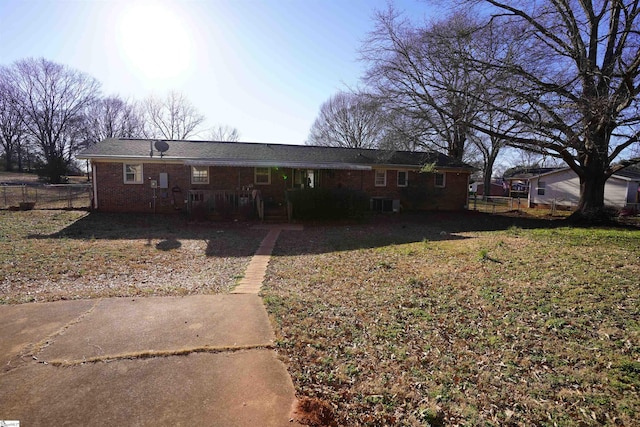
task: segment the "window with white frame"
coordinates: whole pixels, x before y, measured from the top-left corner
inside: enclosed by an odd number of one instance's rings
[[[123,166],[123,179],[125,184],[141,184],[143,181],[143,168],[142,164],[129,164],[125,163]]]
[[[537,194],[543,196],[545,195],[546,183],[545,181],[538,181],[537,192]]]
[[[271,182],[271,172],[270,168],[262,167],[256,167],[254,173],[254,183],[257,185],[269,185]]]
[[[191,166],[191,184],[209,184],[209,170],[208,166]]]
[[[408,185],[408,171],[398,171],[397,178],[397,186],[400,187],[407,187]]]
[[[434,183],[435,187],[442,188],[444,188],[446,184],[445,173],[440,173],[436,172],[435,174],[434,172]]]
[[[387,178],[387,171],[385,170],[375,170],[375,186],[378,187],[382,187],[386,186]]]

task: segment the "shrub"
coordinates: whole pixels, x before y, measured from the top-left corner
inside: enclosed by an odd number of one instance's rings
[[[365,193],[361,191],[342,188],[333,189],[329,189],[309,188],[311,189],[299,189],[287,191],[287,200],[292,204],[293,210],[293,218],[304,220],[324,220],[347,219],[357,219],[362,218],[364,214],[369,208],[369,196]]]

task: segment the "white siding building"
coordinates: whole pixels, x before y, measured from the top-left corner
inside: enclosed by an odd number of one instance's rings
[[[554,206],[569,208],[577,206],[580,194],[580,184],[579,179],[575,172],[569,168],[564,168],[529,178],[529,206]],[[605,205],[620,208],[629,206],[637,208],[640,201],[640,172],[622,170],[609,178],[605,185]]]

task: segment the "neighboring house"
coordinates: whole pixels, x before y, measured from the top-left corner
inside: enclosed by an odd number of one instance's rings
[[[508,196],[509,193],[507,188],[507,184],[500,183],[496,182],[491,182],[490,190],[488,196],[496,196],[501,197]],[[484,183],[480,182],[477,182],[470,185],[470,191],[476,195],[476,196],[480,197],[484,196]]]
[[[545,168],[532,166],[534,167],[519,167],[511,169],[504,174],[503,180],[506,184],[508,196],[514,198],[528,198],[529,180],[534,177],[550,172],[559,170],[563,168]]]
[[[554,206],[570,208],[577,206],[580,196],[580,182],[576,173],[569,168],[552,171],[529,178],[529,207],[548,206]],[[637,208],[640,201],[640,172],[633,169],[623,169],[610,177],[605,184],[605,205],[620,208],[630,207]]]
[[[440,209],[445,210],[463,210],[467,204],[467,188],[472,167],[435,152],[413,152],[255,143],[188,141],[159,141],[136,139],[107,139],[84,150],[77,158],[91,160],[94,191],[93,208],[100,211],[119,212],[168,212],[191,211],[197,207],[206,206],[209,212],[214,214],[223,210],[248,210],[263,218],[266,211],[277,209],[287,212],[286,191],[298,188],[342,188],[364,191],[370,198],[372,209],[384,211]],[[436,172],[423,174],[420,169],[426,164],[435,164]]]

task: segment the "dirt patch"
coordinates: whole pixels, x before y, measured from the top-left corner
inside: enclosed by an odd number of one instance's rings
[[[317,398],[302,397],[295,402],[292,414],[292,420],[303,425],[314,427],[337,427],[338,425],[336,421],[330,404]]]

